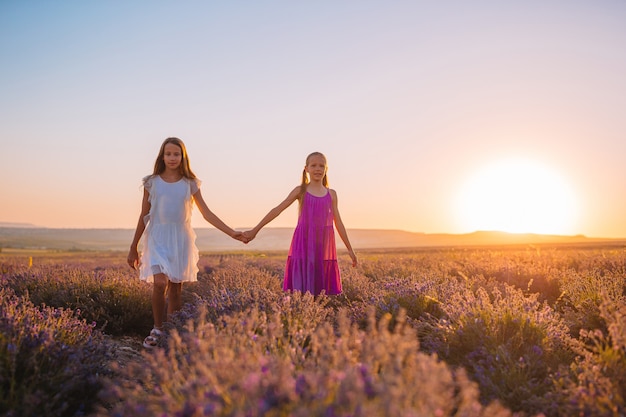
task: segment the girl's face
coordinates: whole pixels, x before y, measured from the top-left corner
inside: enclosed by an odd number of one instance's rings
[[[177,145],[172,143],[167,143],[164,148],[164,153],[163,158],[166,168],[172,170],[178,170],[182,162],[182,152],[181,148]]]
[[[308,163],[305,167],[306,172],[308,173],[312,181],[321,181],[325,174],[327,169],[326,162],[325,158],[319,155],[315,155],[310,157]]]

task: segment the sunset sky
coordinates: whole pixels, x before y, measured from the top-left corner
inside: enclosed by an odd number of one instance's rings
[[[230,226],[241,229],[253,226],[298,183],[307,153],[320,150],[328,156],[330,185],[338,192],[341,215],[347,228],[397,229],[430,233],[467,233],[478,229],[626,238],[626,1],[350,1],[268,2],[56,1],[0,1],[0,223],[25,223],[54,228],[134,228],[140,211],[142,177],[151,173],[160,145],[167,136],[179,136],[187,145],[192,169],[203,182],[202,193],[210,208]],[[296,204],[269,225],[295,227]],[[208,227],[196,210],[193,225]]]

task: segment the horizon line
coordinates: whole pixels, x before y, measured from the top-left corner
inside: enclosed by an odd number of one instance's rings
[[[453,235],[457,236],[489,233],[494,234],[502,234],[514,236],[522,236],[526,235],[563,237],[593,239],[620,240],[625,240],[626,236],[622,237],[588,236],[582,233],[572,234],[547,233],[527,232],[511,232],[499,230],[476,230],[469,232],[460,232],[456,233],[450,232],[434,232],[412,231],[404,229],[390,228],[368,228],[357,227],[353,228],[347,228],[347,230],[360,231],[376,231],[380,232],[384,231],[399,232],[422,235]],[[0,222],[0,229],[38,229],[61,230],[134,230],[134,227],[53,227],[36,225],[31,223],[11,222]],[[288,229],[292,230],[296,227],[284,226],[267,226],[263,229]],[[219,230],[214,227],[193,227],[194,230]],[[235,230],[253,228],[250,226],[234,227]]]

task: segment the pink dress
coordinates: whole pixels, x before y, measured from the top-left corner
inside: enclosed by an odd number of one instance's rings
[[[296,228],[292,240],[286,265],[283,288],[286,291],[294,291],[309,292],[316,296],[323,291],[329,295],[341,294],[342,288],[337,260],[334,227],[334,219],[330,192],[328,191],[324,197],[317,197],[309,193],[305,192]]]

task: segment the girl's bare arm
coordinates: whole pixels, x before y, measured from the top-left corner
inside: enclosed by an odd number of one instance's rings
[[[335,190],[330,189],[329,192],[331,193],[332,203],[333,212],[335,225],[338,233],[340,237],[345,245],[352,260],[353,267],[357,266],[357,258],[350,243],[347,233],[339,212],[338,205],[338,198]]]
[[[204,219],[219,230],[232,237],[237,238],[241,236],[241,232],[236,231],[227,225],[216,215],[210,210],[204,200],[200,190],[198,190],[193,196],[195,202]]]
[[[300,194],[301,187],[297,185],[281,203],[269,211],[257,225],[252,229],[243,233],[248,239],[253,239],[256,235],[262,228],[273,220],[279,215],[295,201],[297,200]]]
[[[151,205],[149,201],[149,195],[148,191],[144,189],[141,208],[141,212],[138,220],[135,233],[133,239],[131,243],[127,261],[132,268],[137,269],[139,262],[138,245],[146,226],[144,220],[145,216],[149,213]]]

